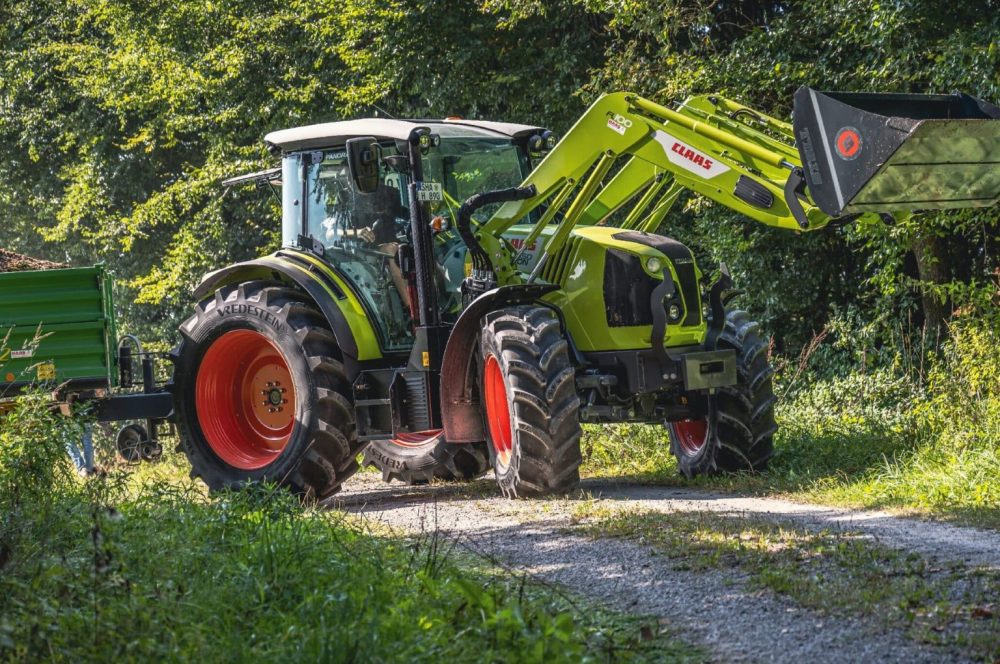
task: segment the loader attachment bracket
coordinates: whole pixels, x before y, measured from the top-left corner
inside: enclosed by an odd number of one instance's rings
[[[709,323],[705,346],[709,349],[714,350],[718,349],[718,340],[725,327],[725,306],[729,299],[739,294],[732,290],[733,282],[728,267],[725,263],[720,263],[720,276],[712,285],[709,291],[709,304],[712,318]]]
[[[664,300],[673,296],[676,291],[676,287],[668,267],[664,266],[662,274],[662,281],[653,289],[650,299],[650,305],[653,322],[651,333],[651,346],[655,354],[662,364],[666,365],[669,360],[665,347],[667,324],[667,317]]]
[[[794,168],[786,181],[784,188],[784,194],[787,205],[795,220],[803,230],[808,230],[809,226],[809,220],[801,203],[798,197],[799,194],[804,194],[805,178],[804,172],[799,168]]]

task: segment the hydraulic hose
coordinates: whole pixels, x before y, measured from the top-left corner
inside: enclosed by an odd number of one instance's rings
[[[471,230],[471,219],[474,212],[485,205],[504,202],[524,200],[533,197],[538,192],[534,185],[485,192],[471,196],[463,203],[458,212],[456,223],[459,234],[468,248],[472,259],[473,269],[480,271],[492,271],[492,264],[488,256]]]

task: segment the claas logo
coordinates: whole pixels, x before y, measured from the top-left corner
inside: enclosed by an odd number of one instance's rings
[[[710,170],[713,164],[712,160],[679,142],[675,142],[672,147],[672,151],[680,155],[692,163],[702,167],[706,170]]]

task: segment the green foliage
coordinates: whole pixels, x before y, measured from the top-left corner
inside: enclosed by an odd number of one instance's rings
[[[843,494],[846,498],[887,505],[909,504],[928,509],[966,511],[975,514],[1000,510],[1000,385],[1000,357],[997,353],[998,328],[985,326],[975,321],[959,319],[952,325],[952,336],[945,347],[944,360],[934,364],[929,374],[927,389],[912,410],[914,439],[918,443],[911,452],[887,462],[880,472],[871,474],[861,483]]]
[[[952,324],[951,335],[941,356],[930,355],[923,370],[909,363],[909,357],[897,352],[897,361],[866,374],[850,373],[841,377],[815,378],[785,393],[786,401],[778,408],[780,431],[774,464],[776,485],[809,492],[817,499],[864,506],[920,509],[970,518],[983,523],[1000,523],[1000,460],[997,445],[1000,438],[1000,357],[996,354],[997,328],[974,317],[959,317]]]
[[[49,407],[50,397],[42,392],[31,392],[20,399],[10,411],[0,417],[0,576],[9,568],[33,566],[52,549],[84,532],[74,524],[75,508],[67,509],[62,488],[73,481],[73,468],[66,451],[67,442],[80,439],[83,430],[80,422],[63,416]]]
[[[1000,333],[996,327],[987,327],[960,321],[955,324],[951,341],[947,344],[945,352],[946,361],[935,367],[929,376],[929,397],[916,412],[928,429],[938,432],[938,443],[957,449],[972,447],[984,447],[1000,441],[1000,360],[996,349],[1000,346]]]
[[[371,112],[380,106],[396,117],[439,117],[454,115],[521,122],[535,122],[566,129],[585,108],[575,97],[589,70],[602,64],[603,37],[600,32],[600,19],[570,2],[562,2],[539,14],[522,14],[515,24],[503,19],[504,8],[488,3],[423,0],[412,2],[361,0],[347,3],[337,32],[327,30],[323,35],[333,42],[354,76],[352,87],[341,94],[347,112]]]
[[[65,444],[80,437],[85,419],[66,418],[53,411],[45,395],[33,393],[0,420],[0,661],[110,661],[115,660],[200,661],[480,661],[565,662],[657,659],[666,655],[682,661],[697,655],[667,638],[647,639],[648,624],[582,605],[519,574],[503,572],[461,557],[434,531],[409,539],[367,529],[342,513],[307,507],[276,487],[258,486],[208,499],[197,484],[179,480],[186,472],[173,456],[134,475],[112,466],[108,474],[85,480],[76,476],[66,456]]]

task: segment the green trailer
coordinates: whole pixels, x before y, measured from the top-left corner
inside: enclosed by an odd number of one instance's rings
[[[115,314],[112,276],[102,264],[89,267],[35,270],[0,273],[0,410],[30,387],[41,387],[51,392],[54,404],[65,406],[74,402],[91,402],[98,421],[146,420],[145,426],[132,424],[119,431],[119,448],[127,458],[155,456],[159,448],[157,426],[172,415],[172,397],[165,387],[157,385],[154,378],[155,353],[144,353],[138,339],[129,335],[119,337]],[[136,360],[141,370],[141,378],[134,380]]]
[[[118,382],[117,331],[113,305],[111,277],[102,264],[91,267],[0,273],[0,331],[7,339],[0,353],[0,390],[6,396],[38,383],[57,385],[64,391],[103,395]]]

